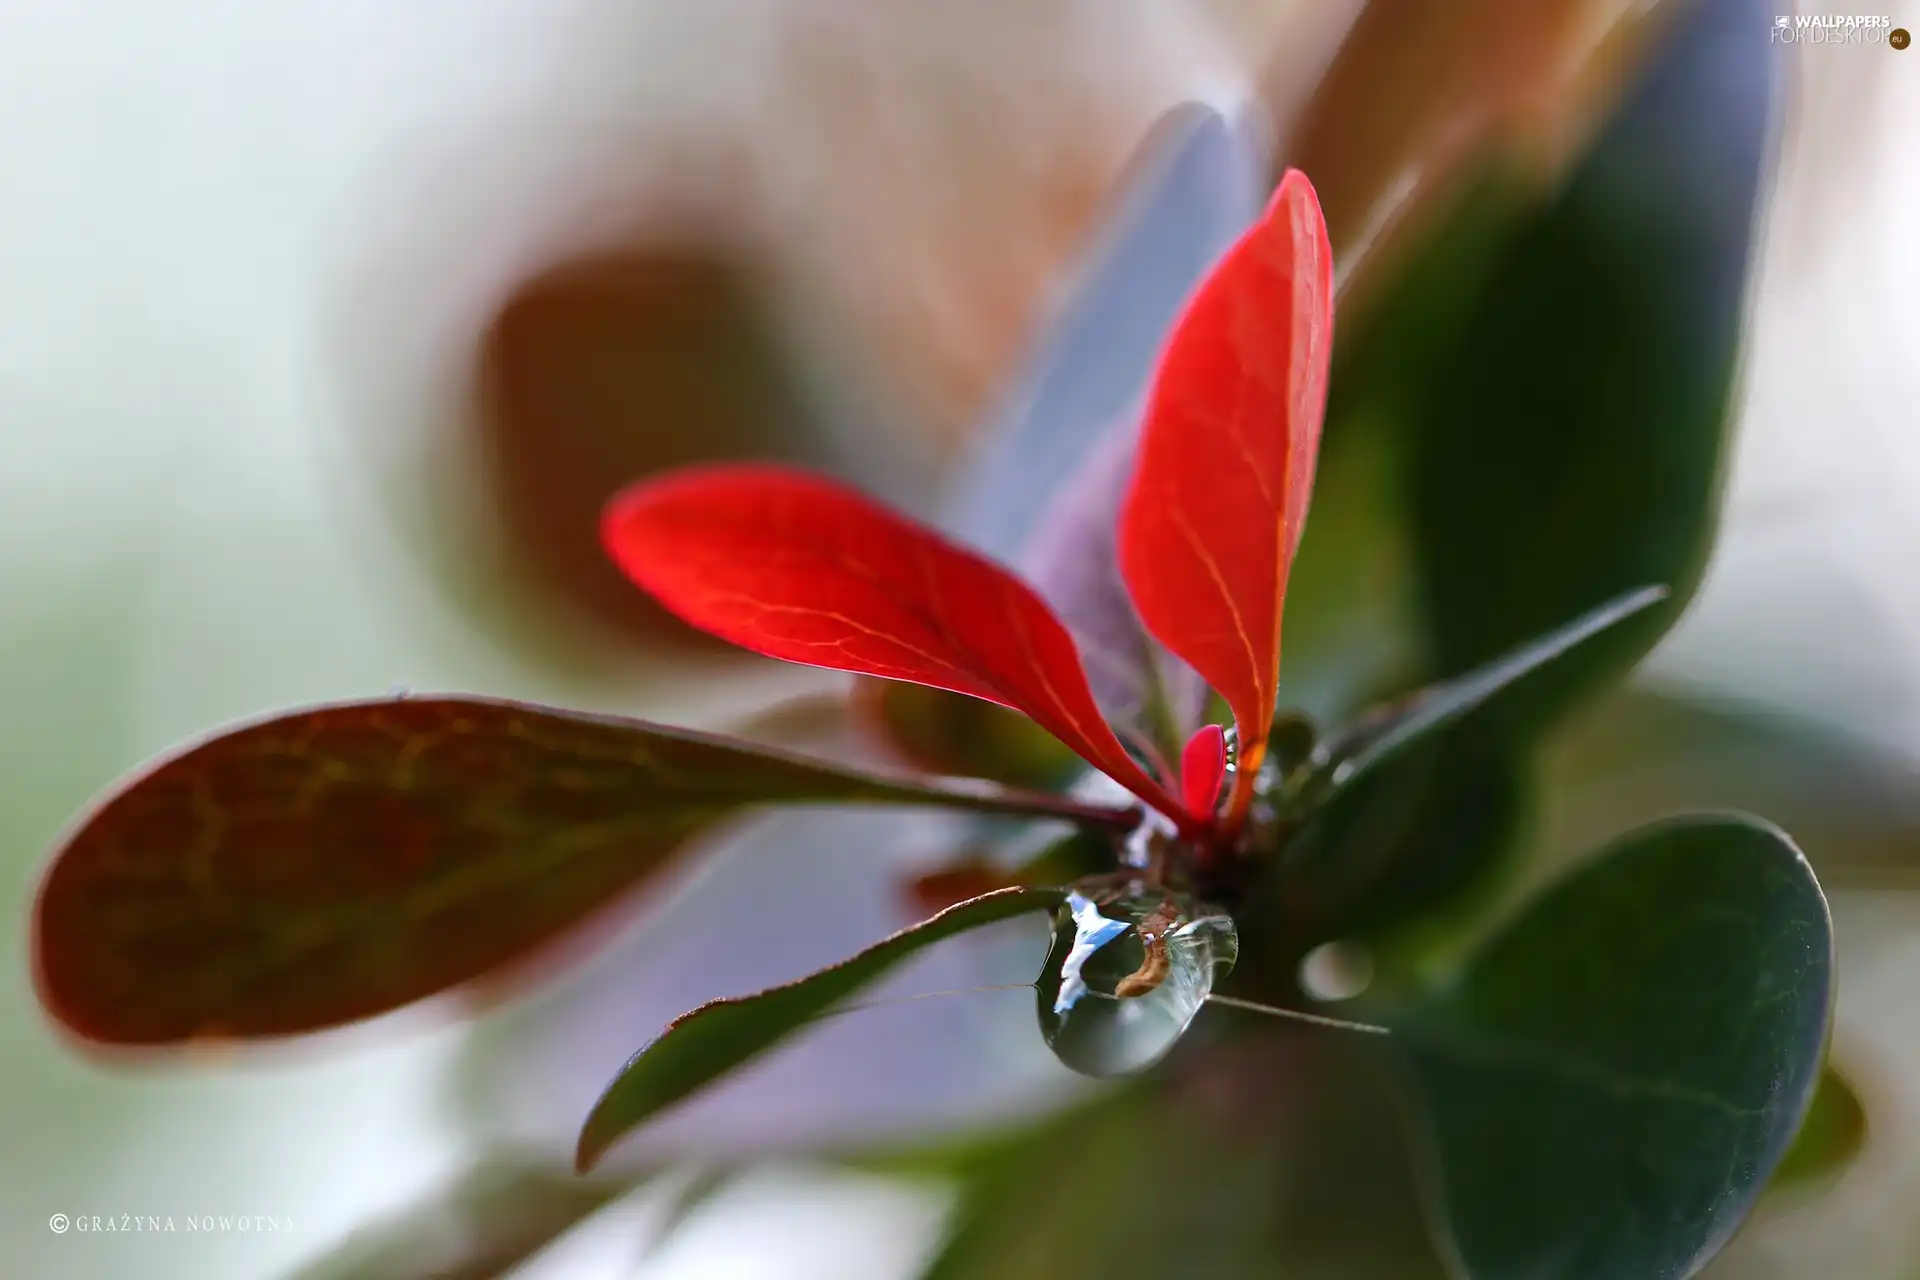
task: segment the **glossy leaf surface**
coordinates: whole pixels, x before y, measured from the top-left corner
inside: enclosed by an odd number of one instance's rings
[[[1026,714],[1112,778],[1173,815],[1178,803],[1136,765],[1101,715],[1070,635],[1040,597],[1006,570],[844,486],[805,473],[771,467],[742,466],[688,471],[635,486],[608,506],[603,541],[628,576],[693,625],[766,656],[951,690],[1006,705]]]
[[[1230,251],[1200,288],[1175,328],[1150,394],[1134,478],[1123,508],[1119,537],[1120,563],[1140,615],[1153,635],[1197,670],[1227,702],[1237,718],[1243,755],[1250,770],[1259,764],[1277,693],[1281,613],[1287,573],[1304,527],[1318,446],[1333,338],[1331,257],[1316,197],[1303,174],[1287,174],[1262,219]]]
[[[1437,1195],[1465,1275],[1484,1280],[1550,1275],[1568,1280],[1660,1280],[1694,1275],[1731,1237],[1795,1137],[1818,1081],[1831,1010],[1834,972],[1831,930],[1824,899],[1800,852],[1777,829],[1729,817],[1677,820],[1631,834],[1540,897],[1496,937],[1436,999],[1394,1026],[1425,1111]]]
[[[608,1086],[581,1132],[575,1161],[580,1169],[591,1168],[614,1142],[654,1115],[772,1047],[923,948],[949,937],[1030,912],[1050,910],[1063,901],[1063,892],[1054,889],[1010,888],[956,905],[837,964],[795,981],[750,995],[713,1001],[674,1020],[654,1041],[635,1055]]]
[[[98,1043],[144,1045],[305,1032],[383,1013],[525,959],[662,870],[688,840],[749,805],[819,801],[931,804],[998,812],[1030,812],[1008,796],[862,774],[718,737],[627,720],[466,698],[409,698],[318,707],[245,726],[190,748],[127,782],[68,836],[44,879],[35,915],[35,949],[42,1002],[71,1032]],[[1033,795],[1032,802],[1057,812],[1061,800]]]

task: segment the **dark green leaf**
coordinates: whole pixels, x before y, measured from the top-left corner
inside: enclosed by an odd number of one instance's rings
[[[1515,861],[1530,810],[1530,776],[1513,754],[1453,740],[1456,734],[1425,737],[1333,793],[1285,847],[1272,898],[1279,917],[1264,931],[1250,923],[1243,931],[1245,946],[1256,946],[1261,932],[1276,932],[1300,947],[1361,933],[1383,946],[1383,933],[1417,921],[1417,934],[1396,941],[1417,951],[1430,939],[1447,943]]]
[[[351,1236],[326,1255],[298,1271],[292,1280],[490,1280],[511,1270],[636,1185],[635,1181],[584,1180],[561,1168],[506,1161],[483,1165],[448,1187]]]
[[[1801,854],[1781,832],[1750,819],[1707,817],[1671,821],[1631,835],[1540,897],[1498,934],[1435,999],[1394,1023],[1424,1111],[1436,1197],[1465,1274],[1480,1280],[1551,1276],[1558,1280],[1654,1280],[1695,1275],[1736,1230],[1801,1126],[1818,1077],[1832,1005],[1833,951],[1826,903]]]
[[[1353,783],[1418,738],[1449,725],[1481,706],[1490,698],[1588,640],[1666,598],[1664,587],[1652,586],[1629,592],[1469,673],[1426,688],[1365,715],[1326,744],[1325,762],[1306,783],[1309,795]]]
[[[217,736],[162,763],[119,789],[64,842],[42,885],[34,923],[41,1000],[73,1032],[92,1041],[136,1046],[304,1032],[382,1013],[522,961],[659,873],[688,841],[749,806],[771,803],[860,802],[945,806],[987,813],[1119,818],[1126,812],[1080,806],[1056,797],[873,776],[713,735],[513,703],[439,697],[342,704],[283,715]]]
[[[1868,1116],[1862,1100],[1844,1076],[1830,1064],[1824,1069],[1801,1129],[1775,1171],[1768,1190],[1778,1190],[1827,1178],[1848,1166],[1864,1147],[1868,1134]]]
[[[1533,682],[1526,699],[1504,700],[1498,715],[1508,736],[1542,726],[1577,695],[1636,661],[1674,620],[1698,582],[1716,520],[1756,201],[1771,138],[1774,73],[1764,18],[1717,1],[1694,6],[1562,192],[1505,238],[1466,313],[1440,328],[1453,337],[1400,403],[1413,446],[1410,479],[1414,538],[1438,671],[1446,675],[1472,669],[1603,597],[1649,582],[1668,583],[1674,596]]]
[[[948,937],[1029,912],[1052,910],[1065,898],[1061,890],[1014,887],[963,902],[898,933],[840,963],[793,982],[748,995],[710,1002],[672,1022],[653,1042],[635,1054],[604,1092],[581,1132],[575,1160],[581,1169],[590,1168],[615,1141],[660,1111],[777,1044],[923,948]]]

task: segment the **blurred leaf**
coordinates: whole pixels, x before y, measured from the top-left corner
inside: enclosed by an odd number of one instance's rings
[[[1828,887],[1920,888],[1920,772],[1903,753],[1867,741],[1839,728],[1774,709],[1700,694],[1625,688],[1596,701],[1548,739],[1541,754],[1542,782],[1548,801],[1553,856],[1562,857],[1614,836],[1629,827],[1695,806],[1761,811],[1794,835]]]
[[[636,1185],[633,1179],[614,1181],[582,1179],[563,1169],[505,1161],[483,1165],[451,1185],[373,1226],[357,1231],[323,1257],[299,1270],[292,1280],[491,1280],[526,1260]]]
[[[147,1045],[308,1031],[382,1013],[525,959],[659,872],[688,840],[749,805],[822,801],[930,804],[1005,815],[1034,812],[1012,793],[965,790],[855,772],[712,735],[512,703],[454,698],[412,698],[326,706],[276,717],[213,737],[126,783],[66,841],[44,880],[36,912],[38,976],[43,1003],[73,1032],[97,1043]],[[1055,797],[1028,795],[1040,813],[1097,812]]]
[[[1291,1029],[1200,1058],[1019,1131],[907,1164],[907,1172],[949,1177],[957,1183],[957,1203],[924,1280],[1160,1280],[1169,1277],[1336,1276],[1343,1280],[1438,1280],[1444,1273],[1429,1241],[1389,1093],[1360,1050],[1340,1037]]]
[[[938,1251],[920,1280],[1094,1280],[1140,1280],[1159,1275],[1227,1276],[1253,1273],[1262,1256],[1262,1225],[1272,1210],[1277,1153],[1258,1144],[1225,1144],[1218,1129],[1193,1127],[1186,1109],[1155,1091],[1137,1086],[1086,1107],[1076,1108],[993,1148],[969,1153],[961,1194]],[[1172,1167],[1141,1156],[1165,1146],[1169,1129],[1180,1133]]]
[[[724,726],[726,735],[756,744],[769,745],[812,756],[840,759],[858,742],[851,700],[840,690],[803,692],[758,708]]]
[[[948,937],[1026,913],[1053,909],[1064,899],[1060,890],[1011,888],[962,903],[899,932],[848,959],[793,982],[748,995],[710,1002],[674,1020],[654,1041],[636,1053],[606,1089],[581,1131],[575,1159],[580,1170],[591,1168],[614,1142],[659,1112],[787,1038],[918,951]]]
[[[640,1253],[641,1260],[653,1259],[697,1215],[711,1204],[734,1184],[744,1170],[737,1165],[717,1164],[695,1169],[677,1186],[659,1218],[653,1225],[649,1238]]]
[[[1474,957],[1454,982],[1394,1025],[1425,1115],[1436,1196],[1465,1273],[1481,1280],[1552,1275],[1558,1280],[1652,1280],[1693,1275],[1730,1239],[1793,1140],[1815,1089],[1829,1025],[1833,983],[1832,937],[1824,899],[1804,859],[1781,832],[1750,820],[1724,817],[1677,820],[1633,834],[1542,895]]]
[[[1084,659],[1091,686],[1104,714],[1116,724],[1132,728],[1169,758],[1204,713],[1208,689],[1197,673],[1148,635],[1118,563],[1118,528],[1121,505],[1134,473],[1140,426],[1137,415],[1119,423],[1091,447],[1090,455],[1063,483],[1050,502],[1022,561],[1029,577],[1071,631]]]
[[[1609,87],[1623,80],[1638,47],[1657,25],[1659,2],[1598,7],[1583,0],[1368,0],[1280,149],[1283,161],[1306,170],[1320,191],[1343,277],[1342,304],[1369,303],[1376,287],[1390,278],[1397,246],[1430,229],[1428,221],[1456,196],[1457,179],[1481,165],[1489,152],[1529,152],[1532,167],[1551,170],[1569,143],[1578,143],[1592,114],[1610,105]],[[1268,97],[1292,97],[1293,85],[1270,83]]]
[[[1671,585],[1673,598],[1532,681],[1527,699],[1504,699],[1496,717],[1502,737],[1544,725],[1579,693],[1636,661],[1676,617],[1697,584],[1715,524],[1756,199],[1772,132],[1773,67],[1765,18],[1749,3],[1709,0],[1693,8],[1562,192],[1502,242],[1480,289],[1418,387],[1405,387],[1401,407],[1413,443],[1410,500],[1435,660],[1442,675],[1468,670],[1608,595],[1651,581]]]
[[[1114,869],[1115,841],[1113,834],[1074,828],[1063,836],[1050,824],[1022,824],[1018,830],[1008,830],[1008,823],[987,821],[979,824],[977,841],[935,870],[916,876],[905,884],[907,902],[921,915],[931,915],[963,901],[1012,886],[1043,887],[1065,885]]]
[[[1336,314],[1336,337],[1326,419],[1311,510],[1287,592],[1285,651],[1280,691],[1283,704],[1329,725],[1344,722],[1382,699],[1433,679],[1418,533],[1407,499],[1407,477],[1417,444],[1409,425],[1421,393],[1470,300],[1478,296],[1493,259],[1520,211],[1528,207],[1531,188],[1508,166],[1493,164],[1476,173],[1476,182],[1453,201],[1437,229],[1423,241],[1421,252],[1383,284],[1383,305],[1356,315],[1342,299]]]
[[[1644,587],[1617,598],[1475,670],[1429,687],[1368,713],[1327,741],[1324,761],[1306,783],[1306,794],[1312,797],[1355,782],[1423,736],[1450,725],[1481,707],[1487,700],[1590,639],[1662,600],[1667,593],[1663,587]]]
[[[904,897],[908,906],[918,914],[931,916],[959,904],[1019,884],[1019,880],[999,865],[980,858],[963,858],[911,878],[904,886]]]
[[[1099,436],[1134,412],[1156,366],[1159,350],[1179,309],[1201,276],[1258,214],[1267,191],[1261,160],[1239,129],[1209,107],[1189,105],[1169,112],[1147,138],[1124,180],[1118,209],[1063,301],[1035,357],[983,439],[980,455],[958,484],[945,528],[998,560],[1017,562],[1056,488],[1088,456]]]
[[[916,767],[939,774],[987,779],[1009,785],[1047,790],[1061,788],[1085,770],[1086,765],[1063,744],[1026,716],[984,700],[926,686],[891,680],[862,680],[856,688],[854,704],[885,742]]]
[[[1281,705],[1327,724],[1342,722],[1366,707],[1385,690],[1403,689],[1421,674],[1420,619],[1413,585],[1412,554],[1397,485],[1406,442],[1386,429],[1379,416],[1350,411],[1357,389],[1341,358],[1346,331],[1337,340],[1328,425],[1317,470],[1313,505],[1287,588],[1283,662],[1279,687]]]
[[[686,645],[697,636],[628,584],[602,553],[598,537],[598,511],[618,489],[638,478],[689,463],[732,457],[818,458],[824,454],[823,431],[775,334],[763,282],[743,254],[717,243],[683,242],[636,246],[562,262],[524,281],[503,303],[479,342],[480,451],[494,519],[531,581],[592,613],[651,638],[671,637]]]
[[[1775,1170],[1767,1190],[1774,1191],[1824,1179],[1838,1173],[1858,1156],[1868,1137],[1868,1116],[1861,1099],[1846,1078],[1829,1063],[1823,1070],[1805,1118],[1789,1149]]]
[[[1532,790],[1527,770],[1515,756],[1445,734],[1423,739],[1340,789],[1313,813],[1283,851],[1282,869],[1275,879],[1279,920],[1272,927],[1301,952],[1320,942],[1357,934],[1371,935],[1373,944],[1417,954],[1429,939],[1450,940],[1467,922],[1475,906],[1520,848]],[[1259,931],[1250,925],[1242,931],[1247,950],[1252,952]],[[1383,933],[1399,931],[1391,941]]]

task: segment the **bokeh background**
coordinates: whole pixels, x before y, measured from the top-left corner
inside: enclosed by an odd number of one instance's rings
[[[490,692],[715,726],[819,682],[731,658],[662,620],[597,561],[590,512],[621,479],[716,453],[783,456],[830,468],[924,508],[990,412],[1157,116],[1188,98],[1253,109],[1279,139],[1312,139],[1351,218],[1398,190],[1401,167],[1487,136],[1546,170],[1575,150],[1669,5],[1150,0],[900,5],[877,0],[282,0],[0,1],[0,846],[8,902],[0,1015],[0,1228],[9,1276],[214,1278],[282,1275],[469,1170],[509,1136],[538,1146],[575,1103],[486,1081],[489,1043],[514,1037],[514,1009],[471,1026],[412,1016],[298,1051],[119,1073],[71,1055],[41,1019],[26,970],[26,913],[43,851],[86,798],[146,757],[220,723],[294,703],[404,688]],[[1562,735],[1554,767],[1604,781],[1552,816],[1569,843],[1649,799],[1766,806],[1815,853],[1839,922],[1843,984],[1835,1052],[1871,1116],[1865,1148],[1821,1194],[1768,1202],[1714,1276],[1920,1276],[1920,1007],[1920,429],[1920,53],[1877,46],[1778,49],[1788,90],[1751,297],[1735,455],[1717,556],[1695,606],[1623,694]],[[785,1156],[706,1195],[697,1159],[846,1120],[846,1058],[826,1056],[755,1095],[697,1112],[668,1136],[695,1163],[621,1200],[516,1275],[908,1276],[934,1245],[947,1204],[939,1189]],[[852,950],[886,904],[882,888],[834,933],[739,909],[746,880],[723,869],[672,899],[652,954],[674,990],[734,990]],[[927,1025],[898,1016],[836,1052],[873,1054],[866,1101],[883,1119],[1028,1106],[1058,1085],[1015,1050],[993,1060],[1006,1079],[944,1078],[882,1034]],[[280,1230],[203,1235],[54,1235],[49,1215],[268,1215]],[[1653,721],[1633,704],[1678,696],[1714,715]]]

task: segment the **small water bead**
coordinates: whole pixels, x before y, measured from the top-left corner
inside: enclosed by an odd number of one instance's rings
[[[1119,859],[1124,866],[1137,870],[1149,868],[1166,855],[1167,847],[1178,840],[1178,832],[1173,823],[1157,811],[1146,810],[1139,821],[1126,835],[1120,846]]]
[[[1215,979],[1230,971],[1237,957],[1237,935],[1230,917],[1162,890],[1138,885],[1130,889],[1103,888],[1072,892],[1056,917],[1053,944],[1038,983],[1038,1015],[1044,1038],[1062,1063],[1084,1074],[1104,1078],[1139,1071],[1162,1059],[1184,1033],[1211,992]]]

